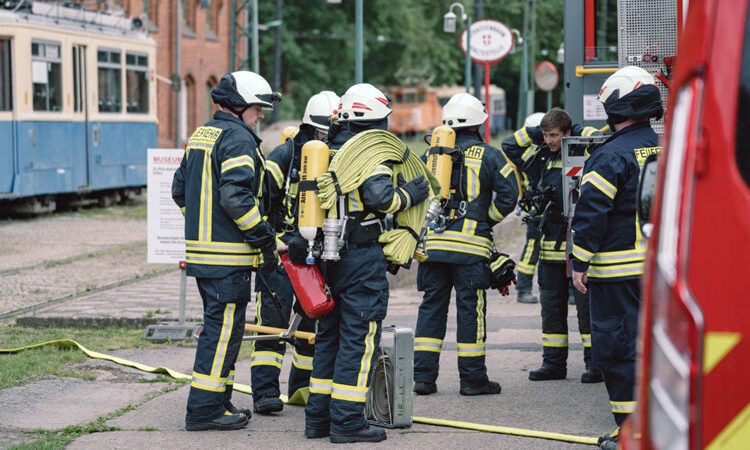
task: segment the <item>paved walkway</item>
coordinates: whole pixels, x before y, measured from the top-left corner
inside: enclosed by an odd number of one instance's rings
[[[136,405],[133,410],[110,420],[106,424],[123,430],[86,435],[76,440],[69,448],[193,448],[250,446],[255,448],[328,447],[327,441],[307,441],[302,434],[304,411],[298,407],[288,407],[276,417],[254,417],[247,429],[234,432],[212,433],[189,433],[184,431],[184,406],[189,387],[183,384],[163,382],[147,383],[153,376],[98,360],[89,360],[87,364],[97,380],[93,381],[54,377],[33,384],[0,391],[0,404],[19,406],[0,409],[0,444],[30,439],[32,435],[21,433],[45,423],[48,429],[86,423],[129,405]],[[567,380],[536,383],[527,381],[528,371],[537,367],[541,360],[539,305],[516,304],[514,295],[502,298],[496,291],[487,295],[488,313],[486,322],[488,349],[487,364],[490,377],[501,382],[504,391],[498,396],[466,398],[458,395],[455,308],[451,306],[437,395],[414,398],[414,415],[593,436],[610,431],[612,421],[603,384],[584,385],[577,381],[583,370],[582,351],[575,318],[575,308],[570,306],[571,352]],[[143,317],[176,318],[180,281],[179,271],[82,297],[37,311],[35,317],[123,317],[136,318]],[[408,429],[389,431],[388,447],[419,448],[468,447],[485,448],[571,448],[579,445],[416,424]],[[115,355],[151,365],[164,365],[188,374],[191,370],[194,346],[171,346],[160,350],[119,350]],[[420,297],[413,286],[391,289],[389,312],[384,323],[414,328]],[[201,304],[194,280],[188,278],[186,317],[198,320],[201,313]],[[237,382],[250,384],[249,364],[245,361],[237,364]],[[251,405],[250,396],[238,393],[235,401],[242,405]],[[282,377],[282,391],[286,389],[285,377],[291,362],[287,356]],[[249,307],[247,319],[252,319],[255,308]],[[409,276],[402,276],[400,283],[408,284]],[[37,418],[33,423],[28,423],[28,416]]]

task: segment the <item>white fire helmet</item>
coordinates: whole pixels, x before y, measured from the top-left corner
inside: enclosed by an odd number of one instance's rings
[[[339,105],[337,113],[338,121],[342,122],[355,121],[370,121],[381,120],[387,117],[392,111],[390,107],[390,99],[381,91],[368,83],[362,83],[351,86],[340,99]]]
[[[237,93],[243,98],[247,105],[258,104],[265,108],[273,108],[273,102],[277,102],[281,100],[280,94],[273,92],[270,85],[262,76],[250,71],[239,71],[231,73],[235,80]]]
[[[474,126],[478,126],[484,123],[488,116],[485,108],[482,102],[475,97],[468,93],[458,93],[451,97],[443,108],[442,115],[442,124],[447,125],[453,128],[460,128]]]
[[[523,127],[536,127],[540,126],[541,121],[545,114],[541,112],[537,112],[532,114],[527,117],[526,118],[523,124]]]
[[[340,99],[333,91],[322,91],[312,96],[309,100],[305,109],[302,122],[322,131],[327,131],[329,127],[329,120],[338,106]]]
[[[642,68],[635,66],[627,66],[619,69],[610,76],[604,83],[599,91],[598,100],[605,105],[614,103],[621,98],[642,86],[647,85],[654,85],[655,81],[652,75]]]

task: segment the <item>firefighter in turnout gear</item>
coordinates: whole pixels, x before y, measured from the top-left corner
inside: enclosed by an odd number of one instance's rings
[[[329,120],[339,101],[339,97],[331,91],[324,91],[310,97],[296,136],[287,139],[270,153],[266,161],[267,197],[270,213],[269,220],[277,234],[277,239],[285,245],[294,237],[299,235],[296,223],[298,204],[298,184],[300,180],[300,158],[302,145],[311,140],[324,140],[328,130]],[[251,359],[251,370],[254,411],[263,415],[280,411],[284,408],[280,396],[279,377],[285,351],[285,344],[277,340],[261,340],[252,342]],[[279,265],[275,270],[264,275],[268,286],[263,283],[256,283],[256,324],[281,328],[288,328],[294,302],[294,290],[283,266]],[[291,403],[304,404],[312,366],[314,347],[303,339],[295,339],[288,385],[288,396]],[[314,332],[314,322],[305,316],[301,308],[295,307],[295,312],[302,315],[298,330]]]
[[[447,316],[452,289],[456,290],[458,364],[460,379],[460,394],[465,395],[499,394],[501,390],[499,383],[489,380],[485,363],[485,325],[486,303],[485,290],[491,286],[488,262],[493,248],[492,227],[513,211],[518,198],[519,186],[514,166],[506,158],[500,150],[483,142],[478,130],[488,117],[484,106],[479,100],[467,93],[453,95],[443,109],[442,123],[453,128],[456,133],[455,143],[458,151],[452,153],[453,161],[450,177],[451,196],[444,208],[445,228],[428,232],[425,244],[427,259],[418,266],[417,286],[424,294],[419,310],[415,335],[414,380],[414,392],[426,396],[437,391],[436,380],[438,376],[440,355],[446,331]]]
[[[503,148],[514,163],[518,164],[531,182],[535,184],[528,209],[531,215],[539,218],[540,247],[539,280],[542,326],[543,364],[540,368],[529,373],[529,379],[533,381],[563,379],[567,376],[568,336],[567,320],[569,285],[566,269],[565,246],[567,229],[562,211],[563,201],[561,145],[563,136],[589,136],[600,133],[597,129],[590,127],[573,126],[569,115],[561,108],[553,108],[544,115],[539,127],[524,127],[504,140]],[[588,297],[577,291],[575,298],[579,329],[584,350],[584,359],[586,370],[581,377],[582,383],[593,383],[602,381],[600,372],[593,367],[592,358]],[[538,146],[536,153],[526,158],[523,154],[534,144]]]
[[[187,144],[183,159],[173,178],[172,195],[185,217],[185,228],[187,275],[195,277],[204,305],[204,325],[198,341],[187,408],[186,430],[239,429],[246,425],[251,414],[248,409],[234,407],[230,401],[233,383],[234,367],[244,331],[246,306],[251,297],[251,270],[272,270],[279,264],[274,232],[270,224],[264,220],[261,202],[265,162],[259,147],[260,140],[252,130],[263,117],[262,108],[273,108],[273,102],[281,99],[261,76],[249,71],[226,73],[211,93],[212,98],[220,107],[211,120],[194,131]]]
[[[309,398],[306,409],[305,435],[309,438],[330,437],[331,443],[378,442],[387,438],[383,428],[370,427],[364,414],[365,403],[380,342],[382,321],[386,315],[389,294],[386,276],[386,260],[378,238],[384,229],[383,220],[386,214],[399,212],[425,200],[429,194],[428,180],[420,177],[395,188],[390,165],[383,164],[376,167],[359,188],[339,200],[344,202],[347,219],[344,247],[339,251],[340,260],[336,264],[323,267],[336,304],[332,311],[318,320]],[[387,129],[387,116],[391,113],[389,98],[376,88],[367,83],[351,86],[342,97],[337,112],[338,125],[335,136],[330,136],[332,149],[338,149],[350,138],[363,131],[371,129]],[[290,257],[293,252],[293,245],[301,240],[293,239],[290,243]],[[305,255],[307,244],[301,239],[305,248],[299,252]]]
[[[518,283],[516,288],[518,303],[538,303],[538,298],[532,294],[532,284],[539,257],[541,237],[539,229],[540,218],[527,213],[522,220],[526,228],[526,241],[517,265],[518,277]],[[531,182],[526,173],[521,172],[522,180],[522,198],[529,200],[536,182]],[[530,115],[524,121],[524,128],[538,127],[545,113],[538,112]],[[530,157],[536,153],[538,146],[532,143],[524,151],[520,157],[525,164]],[[510,136],[505,140],[511,145],[515,140],[514,136]],[[508,144],[504,141],[502,145],[504,150]]]
[[[659,138],[650,125],[649,118],[660,118],[663,112],[660,92],[650,74],[639,67],[628,66],[618,70],[607,79],[600,90],[599,97],[608,116],[608,123],[614,132],[585,163],[580,198],[576,206],[573,224],[573,282],[576,289],[590,294],[594,361],[603,373],[614,417],[618,427],[635,408],[634,396],[636,341],[640,300],[640,277],[643,272],[646,246],[637,214],[636,199],[641,169],[647,157],[660,151]]]

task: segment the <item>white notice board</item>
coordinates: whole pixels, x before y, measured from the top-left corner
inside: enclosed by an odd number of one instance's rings
[[[172,199],[171,190],[173,175],[179,166],[185,151],[181,149],[148,149],[147,184],[148,263],[178,263],[185,259],[184,218],[179,208]]]
[[[598,99],[598,95],[583,95],[583,120],[607,120],[607,115],[603,105]]]

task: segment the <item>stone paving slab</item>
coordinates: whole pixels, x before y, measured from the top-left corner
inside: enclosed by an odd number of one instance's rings
[[[444,351],[441,357],[441,373],[438,380],[439,392],[431,396],[414,398],[414,415],[421,416],[591,436],[611,431],[611,419],[607,413],[607,397],[602,385],[583,385],[577,381],[583,369],[581,351],[571,351],[568,379],[549,382],[529,382],[526,371],[539,365],[539,354],[519,351],[490,352],[487,362],[491,377],[501,382],[504,391],[498,396],[464,397],[458,394],[457,356],[455,351]],[[185,386],[177,390],[155,398],[136,409],[109,421],[108,425],[128,430],[156,428],[159,432],[141,433],[108,433],[95,438],[92,434],[79,439],[69,448],[91,448],[96,445],[132,448],[139,446],[161,447],[171,441],[169,447],[190,448],[203,445],[228,447],[245,446],[275,448],[306,447],[328,447],[327,441],[305,439],[302,433],[304,425],[304,408],[287,405],[282,413],[271,417],[255,415],[246,429],[233,432],[209,433],[191,433],[184,431],[184,410],[189,388]],[[388,447],[413,448],[444,447],[447,441],[453,447],[470,445],[476,448],[574,448],[579,445],[416,424],[408,430],[388,430]],[[249,382],[249,366],[240,362],[237,366],[237,382]],[[233,399],[236,404],[249,407],[252,397],[236,392]],[[281,378],[282,392],[286,389],[289,361],[285,361]],[[205,440],[207,434],[212,440]]]
[[[10,427],[23,430],[48,429],[57,429],[72,425],[83,425],[129,405],[137,403],[158,392],[164,387],[150,383],[116,383],[105,381],[89,381],[73,378],[57,377],[22,386],[8,388],[0,391],[0,427]]]

